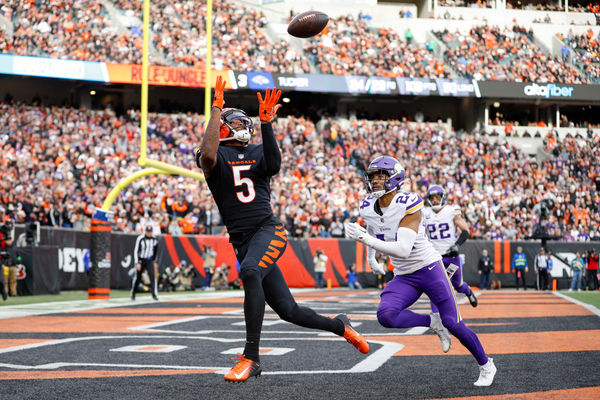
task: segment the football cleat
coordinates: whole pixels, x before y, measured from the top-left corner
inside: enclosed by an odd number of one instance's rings
[[[443,352],[446,353],[448,352],[451,346],[451,338],[450,334],[447,329],[443,326],[440,315],[437,313],[430,313],[431,320],[430,327],[438,336],[440,340],[442,347]]]
[[[233,359],[238,360],[237,364],[224,376],[224,380],[232,382],[243,382],[254,375],[257,379],[261,375],[262,369],[259,362],[252,360],[246,358],[245,356],[238,353],[238,357]]]
[[[369,352],[369,345],[365,338],[353,329],[348,318],[345,314],[339,314],[334,318],[341,320],[345,327],[343,337],[358,350],[362,353],[365,354]]]
[[[473,385],[483,387],[486,386],[490,386],[493,382],[497,369],[493,362],[493,358],[488,358],[488,362],[486,364],[479,367],[480,373],[478,380]]]
[[[471,290],[470,294],[467,297],[469,301],[472,306],[473,307],[477,307],[478,303],[477,297],[476,296],[472,290]]]

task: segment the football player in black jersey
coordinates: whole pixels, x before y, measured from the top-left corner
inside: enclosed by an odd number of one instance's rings
[[[270,202],[270,179],[280,171],[281,154],[274,136],[271,122],[275,117],[280,106],[278,101],[282,91],[267,89],[264,100],[258,92],[259,116],[261,123],[262,144],[249,144],[254,130],[253,122],[244,111],[235,108],[223,109],[224,102],[223,93],[226,83],[219,75],[216,82],[215,94],[210,117],[200,150],[196,154],[196,162],[202,170],[227,229],[237,258],[240,264],[240,275],[245,290],[244,309],[246,328],[246,342],[244,351],[236,364],[225,376],[225,380],[242,382],[253,376],[259,377],[262,371],[259,356],[259,344],[266,302],[284,320],[304,327],[325,330],[341,336],[363,353],[369,352],[369,346],[365,339],[352,328],[346,315],[342,314],[332,318],[321,316],[309,308],[299,306],[292,296],[277,263],[287,245],[287,235],[283,224],[273,213]]]

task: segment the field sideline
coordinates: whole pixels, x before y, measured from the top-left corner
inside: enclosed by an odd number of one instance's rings
[[[600,373],[593,367],[600,356],[600,310],[592,305],[575,303],[563,293],[506,290],[478,292],[479,306],[472,309],[464,296],[459,297],[460,311],[466,323],[477,333],[499,370],[493,385],[488,388],[473,387],[479,371],[472,357],[457,340],[453,340],[451,352],[443,354],[437,337],[428,328],[385,329],[375,320],[380,291],[321,290],[301,289],[293,292],[299,302],[329,317],[344,311],[372,345],[369,354],[363,356],[342,339],[332,335],[298,327],[282,321],[268,308],[266,313],[261,350],[263,376],[243,384],[226,384],[221,375],[233,365],[232,357],[243,348],[245,333],[243,315],[243,291],[193,292],[163,295],[158,303],[141,295],[135,303],[124,296],[105,301],[77,300],[17,305],[0,307],[0,381],[0,399],[125,398],[129,399],[172,398],[191,399],[203,398],[236,399],[249,395],[258,398],[315,399],[381,398],[424,399],[475,398],[499,399],[598,398],[600,391]],[[429,300],[422,298],[411,308],[417,312],[429,312]],[[575,293],[576,297],[597,298],[598,293]]]

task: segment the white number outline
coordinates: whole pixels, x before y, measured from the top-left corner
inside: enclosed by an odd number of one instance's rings
[[[251,165],[235,165],[237,166],[232,166],[234,182],[234,186],[238,186],[247,185],[248,191],[248,195],[245,195],[243,191],[236,192],[237,197],[240,202],[245,203],[249,203],[253,201],[256,197],[256,193],[254,189],[254,183],[250,178],[246,177],[241,177],[241,171],[246,171],[251,169]]]

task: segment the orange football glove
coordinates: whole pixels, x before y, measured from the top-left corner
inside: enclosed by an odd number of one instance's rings
[[[216,80],[215,89],[214,99],[213,102],[212,107],[216,107],[222,110],[225,102],[224,101],[224,96],[223,92],[227,83],[225,79],[224,81],[221,76],[218,76]]]
[[[276,114],[281,105],[277,103],[280,97],[282,92],[280,90],[273,88],[274,89],[267,88],[264,101],[259,91],[257,94],[259,105],[259,117],[262,122],[271,122],[276,116]]]

